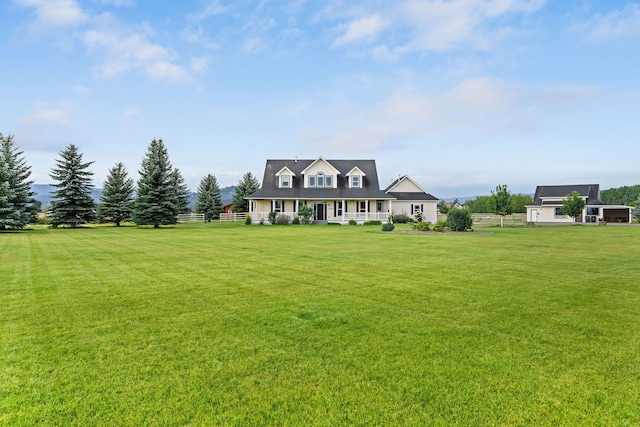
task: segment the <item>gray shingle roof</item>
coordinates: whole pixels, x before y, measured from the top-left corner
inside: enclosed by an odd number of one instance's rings
[[[374,160],[325,160],[340,172],[334,179],[336,179],[337,188],[304,188],[302,171],[317,160],[269,159],[266,163],[261,190],[246,197],[248,199],[300,199],[304,200],[311,199],[317,200],[338,199],[348,200],[353,199],[393,199],[393,197],[380,190],[376,165]],[[295,174],[292,188],[279,188],[276,173],[286,166]],[[366,176],[362,177],[362,188],[349,188],[345,175],[355,167],[358,167]]]
[[[413,192],[390,192],[386,193],[392,196],[396,199],[402,201],[420,200],[429,201],[435,201],[440,200],[429,193]]]
[[[604,204],[599,199],[600,194],[599,191],[599,184],[587,184],[585,185],[563,185],[541,186],[537,186],[532,205],[542,205],[542,198],[552,197],[553,198],[564,198],[575,190],[582,196],[587,196],[586,205]],[[545,204],[549,204],[548,200]]]

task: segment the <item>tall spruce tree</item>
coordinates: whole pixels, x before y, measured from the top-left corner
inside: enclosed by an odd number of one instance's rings
[[[74,144],[70,144],[60,154],[60,159],[56,160],[56,166],[51,171],[50,176],[58,182],[52,185],[58,189],[52,195],[50,223],[54,227],[65,224],[74,229],[79,225],[95,220],[95,203],[91,196],[91,192],[93,188],[92,179],[93,173],[86,169],[95,162],[83,162],[82,155]]]
[[[107,177],[103,185],[103,190],[97,212],[98,217],[101,222],[113,222],[116,226],[120,226],[122,222],[132,220],[133,204],[134,183],[133,179],[129,178],[124,165],[120,162],[110,169]]]
[[[205,221],[211,221],[219,218],[223,210],[223,207],[221,197],[221,192],[216,177],[210,174],[202,178],[197,190],[197,200],[195,206],[195,213],[203,213],[205,216]]]
[[[12,135],[5,136],[0,132],[0,230],[9,229],[22,229],[26,225],[36,221],[39,205],[34,198],[35,193],[30,190],[33,182],[29,180],[31,169],[22,156],[23,152],[14,147]]]
[[[233,210],[237,212],[249,212],[249,202],[244,198],[247,196],[254,193],[260,189],[260,185],[256,178],[250,172],[246,172],[243,177],[238,183],[235,189],[235,193],[233,197]]]
[[[134,203],[133,218],[134,222],[139,225],[153,225],[156,229],[161,225],[168,225],[177,223],[177,215],[181,206],[177,199],[176,180],[166,147],[161,139],[153,139],[141,163],[141,168],[139,172],[140,177],[138,181],[136,198]]]
[[[175,201],[176,207],[176,214],[187,213],[189,212],[189,202],[191,194],[189,190],[179,169],[175,168],[170,172],[170,179],[172,188],[174,192]]]

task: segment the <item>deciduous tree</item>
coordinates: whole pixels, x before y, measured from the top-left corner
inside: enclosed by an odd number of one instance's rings
[[[98,217],[101,222],[113,222],[116,226],[120,226],[122,222],[131,220],[132,216],[133,208],[134,181],[128,177],[125,167],[122,163],[118,163],[110,169],[106,180],[103,185],[103,191],[101,197],[101,201],[97,211]]]
[[[573,190],[571,194],[569,194],[563,199],[562,203],[563,205],[561,209],[564,215],[571,217],[575,220],[582,212],[585,206],[585,201],[576,190]]]
[[[90,194],[93,188],[92,181],[93,173],[88,170],[89,166],[95,162],[83,162],[83,156],[75,145],[70,144],[60,154],[60,159],[56,159],[56,166],[51,171],[50,176],[57,182],[52,185],[58,189],[52,193],[50,222],[53,227],[66,224],[73,228],[85,223],[95,221],[95,203]]]

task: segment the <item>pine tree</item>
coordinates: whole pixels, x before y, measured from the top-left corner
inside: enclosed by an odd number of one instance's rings
[[[106,180],[103,185],[103,190],[97,212],[100,222],[113,222],[116,226],[120,226],[122,222],[128,221],[132,219],[133,203],[134,181],[128,176],[123,163],[118,163],[110,169]]]
[[[203,213],[205,216],[205,221],[210,221],[213,219],[218,219],[223,210],[223,207],[221,197],[221,192],[216,177],[210,174],[202,178],[197,191],[197,200],[195,206],[195,213]]]
[[[175,203],[175,215],[189,212],[189,201],[191,193],[190,192],[179,169],[175,168],[170,172],[170,179],[172,187],[174,193]]]
[[[243,177],[238,183],[235,189],[235,193],[233,197],[233,210],[237,212],[249,212],[249,202],[243,198],[252,194],[259,190],[260,188],[259,182],[257,180],[251,173],[252,172],[247,172]]]
[[[82,156],[75,145],[70,144],[60,154],[61,158],[56,160],[56,167],[51,170],[50,176],[59,183],[52,184],[59,189],[52,192],[51,215],[50,223],[54,228],[65,223],[74,229],[79,225],[95,220],[95,203],[91,197],[93,173],[87,170],[94,161],[83,163]]]
[[[177,215],[179,208],[179,204],[176,199],[177,191],[175,185],[175,179],[172,166],[169,160],[166,147],[161,139],[154,139],[150,144],[141,164],[137,189],[137,195],[134,203],[133,218],[134,222],[139,225],[153,225],[155,229],[162,225],[173,224],[177,223]]]
[[[39,203],[32,197],[36,194],[30,188],[33,182],[29,180],[31,168],[22,157],[23,152],[13,147],[13,136],[3,136],[0,132],[0,230],[7,229],[22,229],[25,225],[36,222]]]

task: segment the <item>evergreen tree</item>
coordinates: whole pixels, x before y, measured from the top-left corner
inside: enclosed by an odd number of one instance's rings
[[[190,192],[179,169],[175,168],[170,172],[170,180],[172,188],[174,193],[176,214],[186,213],[190,212],[189,207]]]
[[[133,203],[134,181],[128,176],[123,163],[118,163],[110,169],[106,180],[103,185],[103,190],[97,212],[100,222],[113,222],[116,226],[120,226],[121,222],[128,221],[132,219]]]
[[[221,192],[216,177],[210,174],[202,178],[197,191],[197,200],[195,206],[195,213],[203,213],[205,216],[205,221],[210,221],[213,219],[218,219],[223,210],[223,207],[221,197]]]
[[[59,189],[52,192],[51,215],[51,224],[54,228],[65,223],[72,228],[95,220],[95,203],[91,197],[93,173],[87,170],[94,161],[83,163],[82,156],[75,145],[70,144],[60,154],[61,158],[56,160],[56,167],[52,169],[50,175],[57,183],[52,185]]]
[[[29,180],[31,168],[22,157],[23,152],[13,147],[13,136],[3,136],[0,132],[0,230],[9,229],[22,229],[26,225],[36,221],[39,206],[30,187],[33,182]]]
[[[640,221],[640,196],[639,194],[637,201],[637,203],[634,209],[633,210],[633,216],[636,220]]]
[[[235,193],[233,197],[233,210],[237,212],[249,212],[249,202],[243,198],[252,194],[259,190],[260,188],[259,182],[257,180],[251,173],[252,172],[247,172],[243,177],[238,183],[235,189]]]
[[[137,187],[137,195],[134,203],[133,218],[134,222],[139,225],[153,225],[156,229],[161,225],[173,224],[177,223],[177,214],[180,207],[176,197],[177,193],[172,165],[169,160],[166,147],[161,139],[154,139],[150,144],[144,158],[141,163],[140,176]]]

